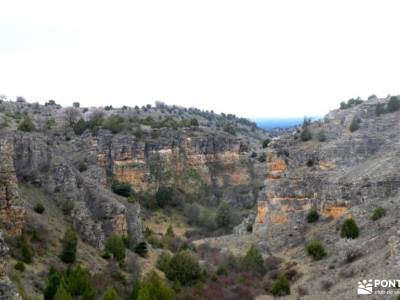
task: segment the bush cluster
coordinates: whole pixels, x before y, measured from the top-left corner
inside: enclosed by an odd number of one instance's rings
[[[347,109],[360,104],[363,102],[360,98],[355,98],[357,99],[352,98],[347,101],[347,103],[344,101],[340,103],[340,109]]]
[[[41,214],[45,211],[45,207],[40,203],[37,203],[34,207],[34,211],[39,214]]]
[[[350,131],[353,132],[357,131],[360,127],[361,120],[360,119],[355,117],[352,121],[349,128]]]
[[[261,275],[265,273],[264,261],[262,256],[258,248],[253,245],[250,248],[242,259],[241,266],[243,270],[257,273]]]
[[[307,222],[309,223],[313,223],[317,221],[318,221],[319,217],[319,216],[318,212],[316,208],[312,208],[314,209],[311,209],[308,213],[306,217]]]
[[[135,193],[133,189],[129,183],[122,182],[116,179],[114,179],[112,183],[111,188],[114,193],[127,198],[135,195]]]
[[[107,238],[107,239],[105,247],[105,251],[113,255],[113,257],[119,261],[119,262],[123,262],[125,260],[126,252],[126,247],[122,237],[121,237],[117,235],[112,235]]]
[[[307,253],[315,260],[319,260],[326,256],[326,253],[324,248],[321,242],[317,241],[318,240],[314,240],[312,241],[311,241],[307,244],[306,249]]]
[[[178,282],[183,285],[191,285],[201,278],[202,271],[199,264],[198,260],[195,255],[188,250],[182,250],[172,256],[164,253],[159,258],[157,262],[158,268],[163,271],[166,275],[168,279],[174,282]]]
[[[31,132],[36,131],[36,127],[33,122],[31,118],[28,116],[26,116],[21,122],[18,126],[18,130],[26,132]]]
[[[376,115],[378,116],[382,114],[385,114],[394,112],[399,110],[400,108],[400,97],[398,96],[392,96],[386,105],[383,103],[378,103],[376,107]]]
[[[273,284],[270,290],[271,294],[272,294],[275,296],[282,296],[289,295],[290,293],[290,284],[288,279],[283,275],[279,275],[278,277]]]
[[[351,218],[349,219],[347,219],[342,225],[341,230],[341,234],[340,234],[342,238],[347,238],[354,239],[358,237],[359,233],[359,229],[355,221]]]
[[[51,268],[47,283],[47,284],[43,292],[44,300],[53,300],[77,299],[94,300],[96,296],[96,291],[92,285],[91,280],[90,274],[86,268],[79,264],[77,264],[68,270],[65,275]]]
[[[63,262],[68,263],[72,263],[75,261],[76,257],[78,238],[76,232],[72,229],[67,229],[64,234],[64,236],[62,240],[62,252],[60,256],[60,258]]]
[[[374,220],[374,221],[379,219],[385,216],[386,214],[386,213],[385,209],[381,207],[376,207],[378,208],[375,208],[372,214],[371,219]]]

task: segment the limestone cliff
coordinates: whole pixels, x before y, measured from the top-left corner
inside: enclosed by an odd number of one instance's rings
[[[3,227],[5,228],[8,235],[16,237],[22,234],[24,223],[24,216],[25,212],[19,197],[18,186],[13,157],[14,154],[13,141],[7,138],[0,141],[0,221]]]
[[[311,207],[315,207],[323,217],[336,219],[350,215],[349,209],[360,204],[371,204],[378,199],[386,199],[394,196],[400,191],[400,166],[398,158],[399,153],[400,127],[400,111],[377,116],[376,107],[378,102],[385,103],[387,99],[372,99],[350,109],[333,111],[320,121],[312,123],[309,128],[314,138],[309,141],[302,141],[300,137],[301,127],[297,132],[275,139],[270,145],[267,152],[265,188],[258,201],[258,212],[255,231],[265,231],[271,244],[284,245],[286,235],[294,236],[290,240],[301,240],[305,214]],[[358,119],[360,126],[359,130],[352,132],[348,129],[353,119]],[[318,137],[324,135],[319,141]]]

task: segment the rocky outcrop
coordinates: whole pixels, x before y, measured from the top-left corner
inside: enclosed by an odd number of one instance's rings
[[[100,249],[104,247],[106,237],[111,234],[117,234],[123,236],[130,236],[131,240],[138,241],[142,239],[140,216],[140,207],[126,204],[122,198],[112,193],[105,188],[106,174],[95,168],[89,171],[97,176],[85,176],[78,171],[72,160],[73,149],[68,145],[62,145],[57,139],[53,140],[45,135],[29,134],[19,134],[14,136],[14,144],[10,154],[14,151],[16,172],[14,170],[14,181],[17,182],[17,176],[21,181],[28,182],[44,189],[53,196],[59,207],[65,209],[68,205],[73,226],[81,235],[82,239]],[[78,150],[84,152],[85,148]]]
[[[245,140],[232,138],[228,135],[218,134],[211,134],[195,136],[189,131],[166,130],[159,134],[163,137],[145,141],[139,140],[132,136],[112,135],[106,132],[101,132],[95,137],[88,140],[88,146],[95,155],[94,160],[98,166],[105,168],[108,174],[114,176],[120,181],[130,183],[136,191],[155,191],[160,184],[177,186],[189,193],[199,193],[200,188],[207,186],[219,190],[220,197],[236,206],[252,206],[255,202],[252,185],[255,177],[252,166],[249,160],[248,146]]]
[[[305,223],[305,214],[311,207],[315,207],[324,218],[337,219],[351,214],[351,208],[361,204],[372,204],[378,199],[386,199],[394,196],[400,191],[400,163],[398,159],[400,134],[400,112],[376,116],[376,100],[366,102],[348,110],[336,110],[327,115],[324,120],[312,123],[309,128],[314,137],[311,141],[302,142],[298,133],[290,134],[277,139],[268,146],[266,164],[267,172],[265,182],[265,187],[259,198],[255,226],[255,231],[264,232],[272,243],[277,245],[284,245],[288,240],[293,241],[298,237],[300,242]],[[360,129],[354,132],[350,132],[349,128],[351,121],[356,118],[360,120]],[[322,131],[327,139],[320,142],[317,137]],[[288,239],[289,233],[293,238]]]
[[[24,219],[25,211],[20,200],[18,189],[18,184],[13,160],[14,150],[12,140],[5,138],[0,141],[0,222],[5,229],[7,234],[11,236],[21,236],[24,225]]]

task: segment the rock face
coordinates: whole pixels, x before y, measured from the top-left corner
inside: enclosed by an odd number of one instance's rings
[[[6,122],[12,115],[16,121],[11,125],[0,127],[1,142],[0,147],[0,220],[11,235],[20,235],[23,228],[24,205],[19,203],[18,184],[30,184],[47,192],[69,218],[83,240],[102,250],[108,235],[115,234],[128,237],[133,243],[143,240],[140,205],[113,193],[110,187],[114,179],[130,184],[137,193],[152,195],[162,186],[172,187],[194,201],[201,201],[205,205],[217,205],[223,199],[232,206],[249,208],[255,205],[262,182],[258,179],[262,173],[255,158],[250,156],[251,151],[260,147],[264,133],[247,120],[241,120],[231,115],[224,116],[198,110],[164,106],[157,109],[124,109],[111,111],[103,109],[99,114],[103,120],[113,117],[137,127],[143,134],[137,135],[130,128],[120,133],[105,129],[101,122],[92,130],[86,129],[76,135],[72,124],[65,125],[65,116],[61,107],[54,105],[41,106],[37,104],[1,102],[0,120]],[[36,129],[30,132],[17,131],[17,126],[23,114],[33,119]],[[85,121],[100,111],[81,110],[77,112]],[[226,124],[232,131],[234,126],[239,132],[246,132],[248,136],[231,134],[223,129]],[[187,125],[193,121],[197,125]],[[30,202],[24,206],[33,206]]]
[[[13,154],[14,156],[13,141],[7,138],[0,141],[0,221],[3,227],[5,228],[8,235],[16,237],[21,235],[24,224],[24,219],[25,211],[20,200],[18,190],[18,185],[14,165]]]
[[[233,138],[228,135],[218,134],[212,134],[193,136],[190,132],[165,130],[159,135],[163,137],[146,141],[140,141],[131,136],[117,136],[101,132],[95,137],[89,139],[88,145],[95,156],[96,165],[105,169],[107,174],[111,174],[121,181],[130,183],[136,191],[155,191],[161,184],[175,186],[193,194],[198,194],[202,191],[215,189],[218,192],[206,197],[218,197],[236,206],[242,207],[254,205],[256,198],[253,182],[255,178],[254,169],[249,159],[249,146],[246,140]]]
[[[258,211],[255,226],[255,232],[265,232],[270,242],[278,247],[287,243],[288,234],[295,237],[288,239],[295,242],[296,236],[300,242],[304,225],[305,213],[312,207],[316,208],[323,217],[335,219],[351,215],[349,209],[354,206],[362,204],[373,204],[375,200],[389,198],[395,196],[400,191],[400,163],[398,159],[400,146],[400,111],[377,116],[375,114],[377,102],[374,98],[350,109],[333,111],[326,116],[324,120],[311,124],[309,128],[313,135],[313,140],[302,142],[298,133],[283,136],[271,143],[268,149],[266,163],[267,171],[264,191],[260,195],[258,203]],[[354,132],[350,132],[349,127],[353,119],[360,119],[360,129]],[[317,137],[323,134],[326,140],[320,142]]]
[[[3,234],[0,230],[0,300],[22,300],[16,289],[14,285],[10,280],[7,275],[8,263],[9,259],[8,252],[9,250],[3,238]]]
[[[104,185],[98,182],[100,176],[84,176],[77,169],[70,157],[74,150],[67,146],[53,141],[48,137],[37,134],[16,134],[14,138],[15,165],[17,177],[22,181],[31,183],[46,190],[49,194],[53,195],[60,208],[69,208],[74,228],[78,230],[84,240],[100,249],[104,248],[105,238],[111,234],[117,234],[123,236],[130,236],[133,241],[139,241],[142,237],[142,231],[140,219],[140,206],[124,203],[124,199],[107,190]],[[105,174],[100,173],[101,180],[106,181]]]

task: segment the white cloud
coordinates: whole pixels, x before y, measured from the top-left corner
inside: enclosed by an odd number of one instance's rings
[[[267,116],[297,116],[322,114],[338,106],[339,101],[358,96],[366,97],[373,93],[383,96],[400,93],[399,77],[396,71],[400,68],[397,13],[399,6],[395,1],[370,1],[366,0],[340,1],[287,1],[239,1],[233,0],[175,1],[3,1],[0,6],[0,92],[10,95],[20,94],[33,101],[45,101],[51,98],[65,105],[77,100],[84,105],[130,105],[151,103],[159,99],[169,103],[235,113],[242,116],[254,117]]]

